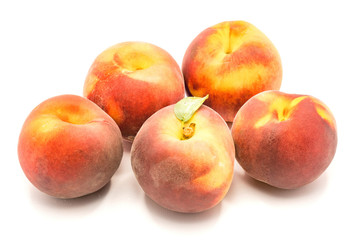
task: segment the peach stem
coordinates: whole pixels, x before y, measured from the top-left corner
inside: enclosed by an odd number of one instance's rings
[[[196,124],[194,123],[189,123],[191,124],[187,127],[183,127],[183,139],[185,140],[190,138],[194,135],[195,129]]]

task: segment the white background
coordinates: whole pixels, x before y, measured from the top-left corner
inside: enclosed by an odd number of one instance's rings
[[[354,8],[349,1],[242,1],[129,1],[0,1],[0,70],[1,92],[0,126],[1,166],[0,197],[1,239],[72,239],[126,239],[130,238],[173,239],[355,239],[354,226],[354,174],[355,168],[354,145],[354,97],[355,63]],[[230,190],[221,204],[210,210],[199,214],[180,214],[163,209],[147,198],[134,178],[130,165],[129,144],[125,143],[125,153],[120,167],[108,185],[98,192],[78,199],[62,200],[52,198],[40,192],[30,184],[21,170],[17,156],[17,141],[22,124],[32,109],[41,102],[50,97],[67,93],[81,95],[86,74],[95,57],[109,46],[125,41],[145,41],[160,46],[171,54],[180,65],[186,49],[195,36],[207,27],[226,20],[244,20],[253,24],[265,33],[273,42],[281,55],[284,73],[281,90],[289,93],[310,94],[324,101],[336,116],[338,129],[338,146],[336,155],[331,165],[317,181],[297,190],[280,190],[255,181],[246,176],[237,163],[235,167],[235,175]]]

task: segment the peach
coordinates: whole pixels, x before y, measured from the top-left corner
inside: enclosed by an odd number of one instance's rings
[[[84,96],[93,101],[111,116],[120,128],[122,134],[125,139],[132,140],[146,119],[159,109],[175,103],[185,96],[184,83],[181,70],[175,60],[164,50],[152,44],[141,42],[123,42],[115,45],[105,50],[96,58],[89,71],[84,86]]]
[[[245,103],[236,115],[231,129],[233,138],[235,143],[236,155],[237,160],[248,175],[258,180],[279,188],[288,189],[295,189],[310,183],[319,177],[327,168],[335,155],[337,143],[337,131],[335,119],[327,106],[319,100],[309,95],[288,94],[277,91],[265,91],[253,97]]]
[[[62,95],[48,99],[37,106],[29,115],[24,123],[19,137],[18,148],[18,155],[20,164],[27,178],[33,185],[46,194],[59,198],[74,198],[89,194],[98,190],[108,183],[120,164],[123,152],[121,134],[117,125],[105,112],[92,102],[85,98],[73,95]]]
[[[189,95],[201,97],[209,94],[209,99],[204,103],[217,111],[227,122],[232,122],[239,108],[250,98],[256,94],[266,90],[276,90],[280,89],[282,77],[282,69],[280,57],[277,50],[269,39],[259,30],[251,24],[243,21],[229,21],[217,24],[202,31],[192,42],[187,49],[183,60],[182,67],[186,88]]]
[[[140,186],[151,199],[164,208],[179,212],[200,212],[211,208],[220,202],[228,191],[232,180],[235,155],[233,140],[228,127],[223,119],[217,113],[207,106],[202,106],[185,125],[187,126],[183,131],[182,124],[174,114],[174,104],[160,110],[151,116],[142,126],[133,142],[131,152],[131,165]]]

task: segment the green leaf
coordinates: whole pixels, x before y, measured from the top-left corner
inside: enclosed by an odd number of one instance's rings
[[[174,108],[174,112],[177,118],[183,122],[187,122],[200,107],[203,103],[208,97],[208,93],[206,96],[202,98],[200,97],[187,97],[181,100],[175,104]]]

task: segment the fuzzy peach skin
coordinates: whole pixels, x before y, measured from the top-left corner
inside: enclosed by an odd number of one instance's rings
[[[233,141],[228,127],[223,119],[214,111],[206,106],[202,106],[193,116],[187,124],[192,123],[196,124],[194,135],[190,138],[183,140],[182,135],[182,123],[174,116],[173,104],[160,110],[150,117],[141,128],[133,142],[131,153],[131,165],[139,184],[148,196],[158,204],[168,209],[179,212],[200,212],[213,207],[221,201],[229,189],[232,180],[235,155]]]
[[[73,95],[61,95],[48,99],[40,104],[32,111],[23,124],[18,143],[18,155],[21,167],[26,176],[33,185],[46,194],[59,198],[74,198],[89,194],[98,190],[108,183],[120,164],[123,152],[121,134],[117,125],[105,112],[92,102],[85,98]]]
[[[227,122],[232,122],[239,108],[250,98],[256,94],[266,90],[276,90],[280,89],[282,78],[282,67],[280,57],[277,50],[269,39],[259,30],[251,24],[243,21],[230,21],[217,24],[202,31],[192,42],[186,51],[182,65],[182,69],[185,80],[185,84],[189,95],[202,97],[209,93],[209,98],[204,103],[217,111]]]
[[[113,46],[107,49],[96,58],[90,69],[85,82],[84,89],[84,96],[93,101],[111,116],[119,126],[124,138],[132,140],[146,119],[159,109],[175,103],[185,96],[184,83],[181,71],[175,60],[164,50],[152,44],[141,42],[124,42]]]
[[[309,95],[288,94],[277,91],[266,91],[255,96],[246,102],[236,115],[231,129],[236,149],[236,157],[239,163],[246,172],[252,177],[258,180],[279,188],[288,189],[295,189],[307,184],[315,180],[324,172],[331,162],[335,154],[337,145],[337,131],[335,119],[327,106],[319,100]]]

